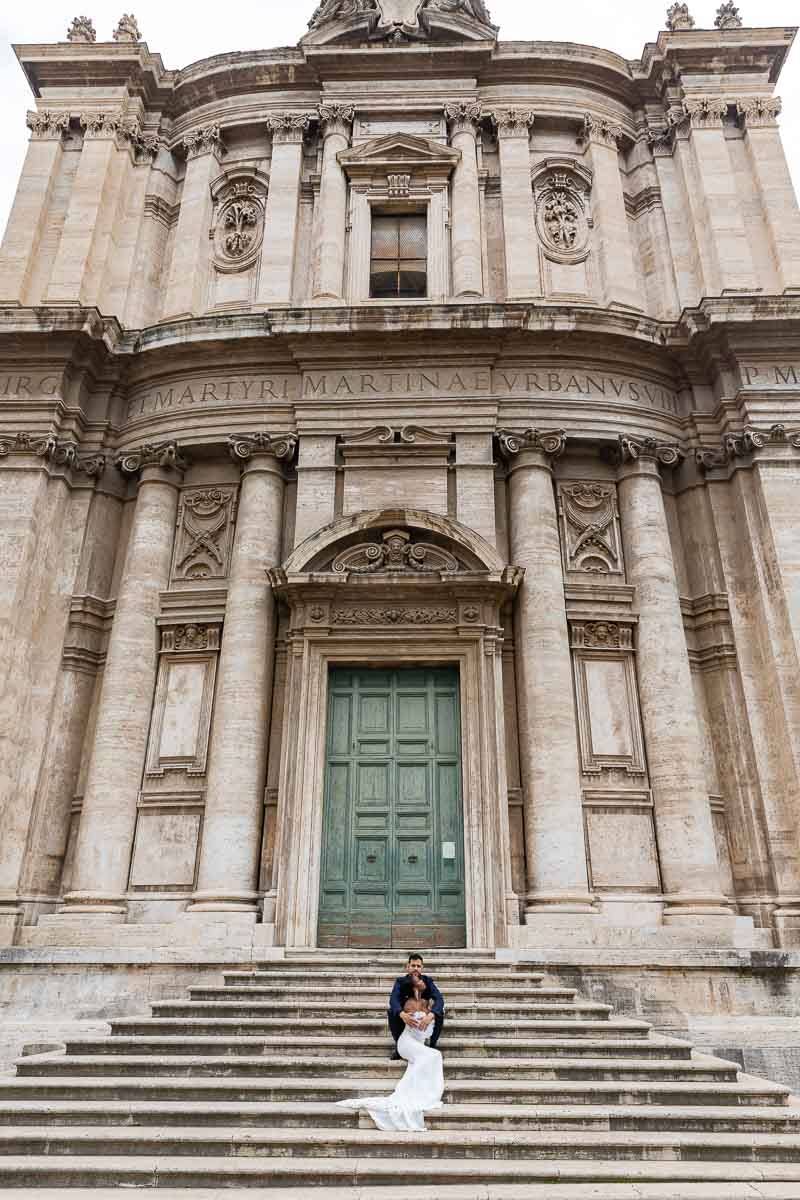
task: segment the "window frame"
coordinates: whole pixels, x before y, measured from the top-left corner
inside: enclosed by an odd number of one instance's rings
[[[429,204],[407,204],[403,206],[391,207],[375,204],[370,206],[369,287],[368,298],[373,301],[386,302],[400,301],[405,302],[423,301],[429,299],[429,290],[430,254],[429,250],[430,236],[429,224],[430,223]],[[425,240],[424,269],[425,287],[423,292],[404,295],[398,292],[387,296],[375,296],[372,291],[373,271],[373,263],[377,261],[373,256],[373,231],[376,218],[392,218],[400,220],[404,217],[416,217],[423,217],[425,228]],[[398,274],[403,262],[419,262],[421,258],[405,259],[401,258],[398,251],[398,257],[384,261],[394,263]]]

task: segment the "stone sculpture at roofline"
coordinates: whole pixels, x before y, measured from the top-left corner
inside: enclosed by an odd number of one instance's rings
[[[96,31],[91,18],[83,15],[74,18],[70,27],[67,33],[67,40],[74,43],[91,43],[96,42]]]
[[[695,28],[695,22],[689,10],[688,3],[675,3],[672,4],[667,13],[667,29],[672,32],[676,32],[689,30]]]
[[[738,8],[733,2],[726,2],[721,5],[718,11],[715,21],[715,26],[721,30],[737,29],[743,27],[743,22]]]
[[[363,15],[369,17],[375,28],[388,33],[421,31],[424,27],[426,14],[438,11],[444,15],[461,15],[480,24],[491,25],[491,18],[484,0],[321,0],[309,23],[309,29],[314,30],[330,22]]]

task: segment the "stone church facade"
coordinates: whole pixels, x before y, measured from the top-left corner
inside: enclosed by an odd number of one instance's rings
[[[28,153],[0,255],[0,511],[3,664],[0,775],[0,936],[5,946],[145,946],[255,937],[261,946],[790,947],[800,944],[800,217],[782,147],[775,87],[795,30],[742,27],[735,14],[702,31],[676,13],[637,62],[588,46],[501,41],[481,0],[326,0],[297,47],[227,54],[169,71],[126,18],[108,43],[78,19],[65,43],[16,47],[36,99]]]

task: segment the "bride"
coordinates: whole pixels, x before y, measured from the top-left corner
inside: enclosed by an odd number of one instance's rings
[[[392,1094],[387,1097],[371,1097],[338,1101],[339,1106],[353,1110],[363,1109],[368,1112],[378,1129],[386,1131],[425,1131],[424,1114],[441,1108],[444,1085],[442,1054],[424,1044],[434,1020],[433,1015],[429,1010],[429,1001],[422,1000],[418,992],[407,1000],[400,1015],[405,1027],[397,1043],[398,1053],[408,1064],[405,1073]]]

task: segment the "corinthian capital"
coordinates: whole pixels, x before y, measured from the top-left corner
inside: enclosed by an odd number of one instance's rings
[[[684,112],[693,129],[721,128],[729,106],[729,101],[721,97],[704,97],[685,99],[683,105]]]
[[[158,443],[145,443],[138,449],[121,453],[117,457],[115,461],[116,466],[126,475],[135,475],[147,467],[160,467],[164,469],[182,472],[189,466],[188,461],[182,456],[177,442],[173,441]]]
[[[302,143],[306,133],[315,115],[311,113],[287,113],[283,114],[274,114],[266,119],[267,129],[272,135],[273,143]]]
[[[43,140],[47,139],[60,140],[69,129],[70,118],[68,113],[44,110],[35,112],[28,112],[26,116],[26,123],[31,132],[32,138]]]
[[[340,104],[323,104],[319,106],[318,111],[321,131],[324,138],[332,134],[339,134],[349,138],[355,115],[355,107],[351,104]]]
[[[463,132],[476,133],[483,116],[482,104],[477,101],[459,101],[445,104],[444,109],[444,114],[451,131],[451,135]]]
[[[502,429],[497,431],[497,437],[502,455],[507,458],[513,458],[525,449],[537,450],[550,457],[557,458],[564,452],[567,442],[567,436],[566,431],[562,429],[547,431],[531,429],[522,432],[518,432]]]
[[[623,463],[642,459],[654,461],[662,466],[673,467],[677,466],[685,459],[685,454],[677,444],[662,442],[654,437],[646,437],[642,438],[626,435],[619,435],[617,454],[619,460]]]
[[[623,136],[622,127],[606,118],[596,116],[587,112],[584,116],[580,139],[585,143],[594,143],[616,148],[619,144]]]
[[[228,437],[228,445],[231,456],[236,462],[242,463],[248,461],[256,454],[269,454],[280,460],[292,460],[297,444],[297,437],[293,434],[273,435],[263,432],[248,434],[239,434]]]
[[[490,114],[496,125],[499,138],[520,137],[528,138],[535,121],[535,115],[532,110],[511,108],[498,110]]]
[[[123,126],[123,116],[120,110],[111,110],[107,111],[91,111],[80,113],[79,122],[87,139],[108,138],[114,138]]]
[[[737,101],[736,106],[742,125],[746,128],[776,126],[778,117],[782,110],[782,102],[780,98],[775,96],[770,97],[756,96]]]
[[[220,126],[217,122],[191,131],[183,137],[183,144],[190,159],[202,155],[212,153],[219,157],[223,156],[225,149]]]

